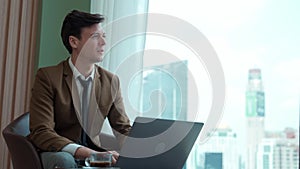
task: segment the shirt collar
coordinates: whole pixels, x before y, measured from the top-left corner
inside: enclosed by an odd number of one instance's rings
[[[68,62],[71,69],[73,73],[73,76],[76,80],[79,76],[81,79],[85,79],[91,78],[93,80],[94,80],[95,72],[95,66],[94,66],[92,71],[90,75],[86,78],[83,76],[85,75],[82,75],[74,65],[71,60],[71,57],[70,57]]]

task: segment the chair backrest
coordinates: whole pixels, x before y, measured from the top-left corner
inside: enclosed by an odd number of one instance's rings
[[[2,132],[4,138],[8,147],[9,152],[10,152],[13,165],[14,169],[42,169],[42,165],[40,160],[39,155],[32,143],[28,140],[27,135],[30,133],[29,128],[29,113],[27,112],[22,115],[10,123]]]

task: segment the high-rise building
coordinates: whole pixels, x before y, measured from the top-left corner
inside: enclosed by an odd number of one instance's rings
[[[299,138],[297,135],[297,131],[290,128],[288,128],[283,132],[270,132],[266,133],[266,138],[264,138],[260,144],[259,144],[257,156],[257,169],[298,169],[299,167]]]
[[[223,169],[223,157],[222,159],[223,154],[219,152],[217,153],[212,153],[209,152],[205,153],[205,161],[204,163],[205,169]]]
[[[187,163],[187,169],[205,169],[209,168],[220,169],[239,169],[239,158],[236,133],[231,130],[228,126],[219,128],[214,131],[210,133],[210,137],[208,141],[203,144],[197,144],[192,151]]]
[[[247,143],[246,168],[247,169],[256,169],[256,158],[257,148],[259,144],[264,136],[264,127],[265,105],[265,98],[262,80],[261,75],[261,70],[259,69],[250,69],[249,71],[247,88],[246,93],[246,113],[247,121],[246,125]]]
[[[166,119],[183,120],[187,120],[187,94],[188,90],[187,86],[188,82],[188,68],[187,70],[188,62],[186,61],[179,61],[166,64],[162,65],[158,65],[146,68],[143,72],[142,86],[142,98],[141,96],[142,107],[140,108],[143,116],[153,117]],[[182,169],[187,169],[186,164]]]
[[[187,61],[181,61],[177,62],[173,62],[168,64],[162,65],[153,66],[145,69],[143,73],[142,96],[142,106],[141,110],[143,116],[147,116],[154,117],[170,119],[183,120],[187,120],[187,80],[188,72],[187,65]]]

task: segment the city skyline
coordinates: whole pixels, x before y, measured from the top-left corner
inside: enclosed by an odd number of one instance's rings
[[[296,22],[300,17],[300,11],[297,9],[300,5],[300,1],[295,0],[279,1],[264,0],[244,1],[233,0],[225,1],[200,1],[188,0],[184,2],[176,0],[167,0],[163,1],[153,1],[149,2],[149,13],[160,13],[174,16],[186,21],[196,27],[209,41],[217,53],[224,71],[226,86],[226,99],[223,114],[217,126],[227,126],[233,130],[237,135],[239,149],[241,154],[246,154],[245,150],[246,142],[246,94],[249,69],[260,69],[264,85],[265,101],[265,112],[264,125],[265,131],[283,131],[289,127],[293,128],[299,131],[300,75],[300,51],[299,47],[300,41],[300,23]],[[196,120],[205,122],[208,115],[212,97],[210,80],[204,67],[203,63],[197,63],[192,60],[195,56],[179,42],[165,37],[150,37],[146,38],[146,49],[157,49],[164,50],[171,53],[180,59],[187,59],[190,67],[197,72],[199,96],[199,118]]]
[[[257,68],[261,69],[265,92],[265,129],[281,131],[288,127],[299,128],[300,73],[300,52],[297,44],[300,44],[300,23],[295,22],[300,16],[300,11],[295,7],[300,5],[300,2],[293,0],[281,2],[267,1],[249,1],[241,2],[236,0],[232,0],[224,2],[214,1],[195,1],[191,0],[187,2],[166,0],[162,2],[154,1],[149,2],[149,12],[163,13],[177,17],[190,23],[199,29],[208,39],[216,51],[223,67],[226,81],[226,98],[225,107],[222,118],[219,124],[228,125],[242,138],[245,138],[245,95],[248,70],[253,68]],[[194,58],[187,50],[183,50],[178,44],[172,43],[160,37],[160,42],[158,37],[152,39],[147,37],[147,42],[146,47],[166,50],[178,57]],[[202,91],[210,91],[210,84],[207,77],[199,78],[200,84],[200,96],[208,99],[200,100],[200,121],[205,121],[210,105],[211,93]],[[201,74],[206,70],[200,65],[197,71]],[[282,119],[282,114],[288,114],[290,115]],[[180,9],[179,13],[176,9]]]

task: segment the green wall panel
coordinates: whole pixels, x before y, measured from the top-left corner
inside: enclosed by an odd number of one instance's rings
[[[60,36],[61,25],[66,14],[70,12],[71,10],[76,9],[86,11],[90,11],[90,0],[42,0],[41,24],[40,47],[39,51],[38,62],[38,67],[43,67],[58,64],[62,60],[68,57],[69,55],[62,42]]]

